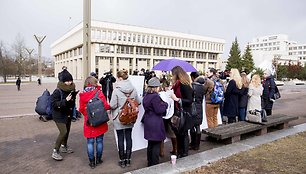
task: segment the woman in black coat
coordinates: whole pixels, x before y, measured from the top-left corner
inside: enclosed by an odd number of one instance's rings
[[[264,76],[265,80],[263,82],[263,87],[262,104],[262,109],[265,109],[267,116],[272,115],[272,110],[273,104],[275,100],[274,97],[275,91],[275,87],[276,85],[273,77],[270,70],[265,70],[264,72]]]
[[[236,118],[239,114],[239,95],[241,92],[242,85],[241,78],[239,71],[236,69],[231,69],[231,73],[230,74],[231,80],[230,80],[225,93],[225,98],[224,103],[223,114],[228,117],[228,123],[232,123],[236,121]]]
[[[191,115],[191,105],[193,100],[192,96],[193,92],[190,79],[188,75],[180,66],[177,66],[172,69],[172,72],[174,84],[172,88],[176,97],[178,97],[180,101],[181,99],[183,110]],[[183,129],[180,131],[174,130],[177,140],[177,150],[178,156],[179,158],[183,157],[188,156],[189,144],[188,130],[194,125],[191,124],[193,124],[191,119],[185,116],[186,120]],[[175,101],[175,112],[176,114],[179,108],[180,108],[179,101]]]
[[[60,154],[60,152],[65,153],[72,153],[73,151],[67,145],[71,124],[71,120],[73,112],[73,108],[75,107],[75,97],[71,92],[75,91],[75,84],[73,83],[73,79],[71,74],[66,70],[61,71],[61,81],[58,82],[57,87],[51,96],[52,114],[53,120],[54,120],[59,131],[59,134],[56,140],[52,155],[52,158],[59,161],[63,159],[63,158]]]
[[[200,77],[199,78],[199,74],[195,72],[192,72],[190,75],[193,82],[192,81],[192,86],[194,93],[194,100],[196,108],[197,114],[195,118],[193,118],[193,126],[190,130],[191,141],[189,147],[190,145],[190,149],[195,150],[199,150],[199,147],[201,138],[201,134],[200,125],[202,124],[203,118],[203,107],[204,89],[204,85],[205,81],[204,78]]]

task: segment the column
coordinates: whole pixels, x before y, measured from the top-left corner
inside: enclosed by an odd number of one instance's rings
[[[153,67],[154,66],[153,61],[153,57],[154,51],[152,47],[151,49],[150,52],[151,50],[150,59],[150,65],[149,69],[151,70]]]
[[[136,46],[133,47],[133,52],[132,65],[132,70],[134,71],[136,68],[137,67],[138,71],[139,69],[139,67],[136,66],[136,50]]]
[[[117,74],[117,49],[118,45],[115,45],[114,48],[114,52],[113,63],[113,67],[112,68],[113,74]]]
[[[198,69],[197,64],[197,57],[196,59],[197,52],[195,50],[194,54],[194,58],[193,65],[196,69]]]

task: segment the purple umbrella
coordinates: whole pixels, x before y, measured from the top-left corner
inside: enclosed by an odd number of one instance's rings
[[[161,61],[152,68],[152,70],[170,71],[176,66],[180,66],[181,67],[187,72],[197,72],[197,71],[192,65],[185,61],[177,59],[169,59]]]

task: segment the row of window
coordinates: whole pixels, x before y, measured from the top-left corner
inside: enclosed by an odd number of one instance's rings
[[[299,51],[297,52],[289,52],[289,55],[306,55],[306,51]]]
[[[91,35],[92,33],[92,39],[96,39],[104,41],[118,41],[129,42],[145,44],[149,44],[163,46],[170,46],[186,48],[198,49],[202,49],[222,52],[224,48],[223,49],[223,44],[204,41],[195,40],[179,38],[162,36],[146,34],[138,33],[124,32],[120,31],[108,30],[93,29]]]
[[[271,42],[267,43],[255,44],[250,44],[250,48],[261,47],[266,46],[270,46],[279,45],[280,43],[280,41],[276,42]]]
[[[191,51],[174,50],[170,49],[169,52],[169,56],[172,57],[181,57],[181,56],[185,58],[194,58],[194,56],[195,52]],[[96,52],[109,53],[114,53],[115,47],[114,45],[106,44],[96,44]],[[123,54],[134,54],[134,47],[130,46],[125,46],[119,45],[118,44],[116,53]],[[139,55],[151,55],[151,48],[147,47],[136,47],[136,54]],[[217,58],[216,54],[205,53],[201,52],[197,52],[196,54],[196,58],[203,59],[207,58],[205,54],[208,54],[208,59],[216,60]],[[167,49],[155,48],[153,48],[153,55],[156,56],[167,56]]]
[[[306,60],[306,57],[299,57],[300,60]]]
[[[278,47],[271,47],[269,48],[255,48],[251,49],[254,51],[255,50],[270,51],[279,50],[281,49]]]
[[[299,50],[306,49],[306,46],[297,46],[293,47],[289,47],[289,50]]]
[[[76,56],[84,54],[81,52],[83,52],[83,48],[81,47],[77,47],[79,48],[76,48],[72,50],[70,50],[56,56],[55,55],[55,60],[57,61],[67,58]]]

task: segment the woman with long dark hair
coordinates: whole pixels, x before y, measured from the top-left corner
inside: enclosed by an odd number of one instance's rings
[[[186,72],[179,66],[177,66],[172,69],[172,73],[173,77],[172,76],[173,84],[174,84],[172,88],[174,92],[175,96],[179,98],[175,103],[175,113],[179,111],[180,110],[180,106],[179,102],[182,102],[182,108],[183,110],[191,115],[191,111],[192,109],[191,105],[193,101],[193,90],[191,86],[191,82],[190,78]],[[183,157],[188,156],[189,144],[188,130],[192,127],[193,124],[191,119],[186,118],[186,121],[182,130],[180,131],[175,130],[175,132],[177,140],[177,153],[179,158]]]

